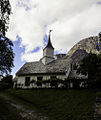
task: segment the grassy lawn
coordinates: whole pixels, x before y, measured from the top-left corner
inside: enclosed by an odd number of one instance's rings
[[[50,89],[42,89],[24,90],[19,90],[11,89],[7,91],[6,90],[6,94],[8,94],[14,97],[15,98],[19,99],[23,101],[28,102],[33,106],[40,112],[48,116],[49,120],[93,120],[93,113],[94,109],[95,95],[94,91],[90,90],[74,90]]]

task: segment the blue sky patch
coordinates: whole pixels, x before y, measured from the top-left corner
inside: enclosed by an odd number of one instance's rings
[[[27,5],[28,4],[21,1],[18,1],[17,5],[18,7],[22,7],[27,11],[31,10],[31,8]]]
[[[54,51],[54,53],[55,55],[61,53],[58,51]]]
[[[44,48],[47,44],[48,40],[48,36],[46,34],[43,39]]]
[[[38,46],[30,53],[38,52],[41,48]]]
[[[21,69],[21,66],[27,61],[22,61],[21,59],[21,55],[25,50],[25,48],[24,47],[20,47],[21,43],[21,36],[20,38],[17,34],[16,38],[17,40],[12,43],[14,44],[13,51],[15,55],[14,60],[14,66],[16,66],[12,69],[12,73],[10,74],[14,75],[19,69],[20,67]]]
[[[101,1],[100,1],[98,2],[96,3],[100,5],[101,5]]]

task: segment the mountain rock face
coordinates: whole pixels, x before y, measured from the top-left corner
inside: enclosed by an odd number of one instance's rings
[[[66,57],[74,55],[73,54],[73,53],[80,49],[83,50],[84,50],[88,53],[92,52],[93,53],[98,54],[98,36],[92,36],[94,37],[90,37],[82,40],[73,46],[67,54]],[[79,54],[78,51],[77,53]]]
[[[95,37],[90,37],[82,40],[73,46],[70,50],[66,55],[64,58],[64,59],[68,60],[69,68],[68,66],[67,72],[69,77],[72,78],[83,78],[84,79],[88,77],[80,74],[79,75],[76,73],[76,69],[75,71],[73,66],[80,63],[84,57],[86,57],[88,54],[89,53],[91,52],[95,54],[98,54],[99,53],[98,49],[99,51],[98,42],[98,36],[93,36]]]
[[[72,60],[72,64],[79,63],[82,59],[88,55],[88,54],[85,50],[81,49],[77,49],[70,57]]]

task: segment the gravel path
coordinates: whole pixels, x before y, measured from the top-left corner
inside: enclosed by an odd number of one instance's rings
[[[24,118],[28,119],[29,120],[47,120],[49,119],[45,116],[44,116],[40,113],[38,113],[31,108],[31,110],[27,105],[25,108],[25,105],[21,104],[17,101],[14,100],[10,97],[3,93],[0,93],[0,97],[1,97],[6,100],[7,103],[10,104],[10,105],[18,110],[21,117]]]

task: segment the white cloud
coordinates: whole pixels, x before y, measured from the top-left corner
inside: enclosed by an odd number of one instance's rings
[[[31,52],[23,54],[22,55],[22,61],[26,60],[28,62],[32,61],[36,61],[40,59],[41,58],[43,53],[42,54],[42,50],[39,51],[34,53],[29,53]]]
[[[22,60],[32,61],[37,60],[42,57],[42,47],[39,52],[34,53],[30,52],[38,46],[44,47],[43,44],[43,38],[46,32],[47,34],[50,28],[51,29],[53,30],[52,35],[52,41],[53,45],[57,51],[63,52],[67,50],[68,51],[73,45],[79,41],[79,40],[92,35],[97,35],[100,30],[101,22],[100,23],[101,17],[101,6],[96,3],[100,1],[98,0],[70,0],[42,0],[10,0],[12,6],[12,10],[13,14],[11,15],[10,24],[10,28],[8,32],[7,36],[11,38],[13,41],[16,40],[16,35],[18,35],[22,38],[21,45],[26,47],[25,48],[25,53],[22,54]]]

